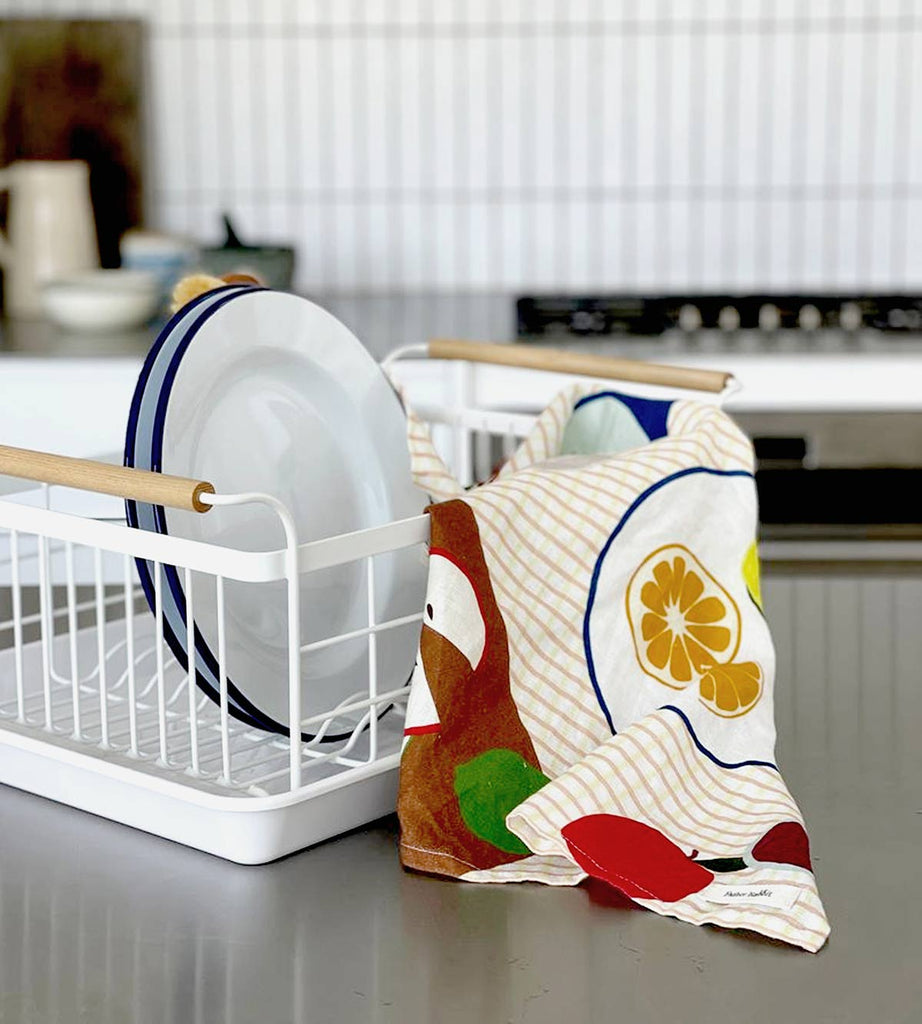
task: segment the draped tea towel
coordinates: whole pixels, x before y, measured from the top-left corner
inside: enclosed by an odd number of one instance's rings
[[[816,952],[830,931],[813,876],[805,823],[774,762],[773,688],[775,655],[761,605],[756,537],[758,521],[751,445],[718,407],[688,400],[658,401],[580,385],[558,396],[493,480],[465,493],[438,457],[426,427],[409,413],[409,438],[415,477],[432,496],[429,577],[424,621],[408,707],[398,802],[401,862],[408,868],[479,882],[535,881],[574,886],[589,876],[607,882],[644,907],[691,923],[750,929]]]

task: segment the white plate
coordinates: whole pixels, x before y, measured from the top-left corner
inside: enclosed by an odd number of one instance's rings
[[[270,291],[246,291],[206,310],[179,342],[161,385],[151,441],[150,463],[168,473],[210,480],[219,492],[258,491],[276,496],[292,511],[301,543],[419,514],[427,501],[411,480],[402,409],[382,371],[355,337],[328,312],[302,298]],[[287,621],[284,583],[256,585],[225,582],[228,680],[236,712],[280,732],[287,732]],[[362,562],[302,576],[302,644],[367,625],[366,568]],[[216,509],[204,515],[166,510],[160,526],[172,535],[255,551],[279,549],[285,541],[276,515],[259,505]],[[367,687],[368,641],[354,641],[305,655],[302,660],[304,717],[331,707]],[[425,552],[413,550],[376,558],[376,613],[379,619],[414,613],[423,606],[426,574]],[[403,684],[413,669],[418,629],[389,630],[377,638],[380,687]],[[218,646],[214,582],[195,578],[195,618],[206,660],[212,662]],[[170,586],[178,608],[185,606],[175,576]]]

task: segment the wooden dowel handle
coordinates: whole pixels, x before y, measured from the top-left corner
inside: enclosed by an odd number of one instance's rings
[[[428,344],[429,357],[520,367],[586,376],[651,384],[717,393],[722,392],[733,375],[720,371],[660,364],[594,354],[536,347],[523,344],[502,344],[446,339],[432,339]]]
[[[0,445],[0,474],[97,492],[173,508],[204,513],[212,507],[201,500],[203,494],[215,492],[210,482],[201,481],[99,462]]]

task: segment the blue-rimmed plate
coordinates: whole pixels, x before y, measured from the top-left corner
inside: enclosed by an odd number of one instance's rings
[[[154,425],[164,381],[177,348],[210,310],[243,291],[248,290],[246,286],[229,285],[197,297],[174,315],[160,332],[143,365],[130,407],[124,461],[126,465],[149,469],[155,468],[152,457]],[[171,567],[161,567],[164,636],[184,668],[188,668],[186,645],[186,600],[175,570]],[[217,702],[219,694],[219,668],[207,643],[196,633],[196,678],[199,686]],[[126,504],[126,517],[130,526],[165,533],[164,508],[129,500]],[[153,563],[138,559],[136,563],[141,584],[151,609],[155,607]],[[234,688],[228,695],[233,712],[250,724],[260,726],[262,721],[242,704]]]
[[[221,493],[253,491],[274,495],[291,510],[302,542],[381,524],[421,513],[427,499],[411,482],[402,408],[379,367],[353,335],[324,309],[296,296],[256,289],[225,290],[205,297],[169,324],[144,368],[133,403],[125,461],[143,468],[210,480]],[[226,663],[231,714],[246,721],[287,735],[287,615],[284,583],[242,584],[228,580],[225,585]],[[146,529],[251,551],[278,550],[285,542],[277,516],[261,505],[217,508],[202,516],[131,502],[128,522]],[[302,644],[358,629],[367,624],[368,598],[365,565],[356,563],[301,576]],[[312,651],[302,657],[303,713],[307,718],[367,689],[369,667],[367,641],[357,640]],[[411,550],[377,557],[375,605],[377,620],[418,612],[425,598],[425,553]],[[217,694],[217,616],[214,580],[194,577],[196,672],[199,685],[214,698]],[[382,687],[399,685],[411,674],[418,632],[411,627],[384,632],[377,639],[377,663]],[[186,664],[184,582],[171,567],[163,568],[164,634],[182,664]],[[152,600],[151,567],[142,563],[142,580]]]

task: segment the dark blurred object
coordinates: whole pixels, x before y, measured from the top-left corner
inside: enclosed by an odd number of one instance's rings
[[[922,512],[915,497],[922,488],[922,469],[881,467],[848,469],[818,468],[759,468],[756,473],[760,521],[763,525],[896,526],[922,525]]]
[[[847,294],[754,294],[750,295],[702,294],[651,296],[622,294],[605,296],[581,296],[549,295],[522,297],[517,300],[517,333],[520,338],[558,336],[656,335],[675,328],[690,332],[700,328],[725,330],[746,329],[797,329],[808,330],[830,328],[845,330],[872,329],[897,332],[922,330],[922,296]]]
[[[217,276],[228,274],[245,274],[253,276],[271,288],[284,291],[290,290],[293,278],[295,251],[292,247],[271,245],[253,245],[242,242],[236,232],[228,214],[224,213],[223,220],[226,236],[222,246],[202,249],[200,259],[202,269],[209,274]]]
[[[144,28],[141,21],[132,20],[0,19],[0,167],[20,159],[50,160],[81,159],[90,165],[90,189],[94,208],[102,267],[116,267],[119,263],[119,239],[124,231],[142,221],[142,161],[141,94]]]
[[[760,469],[775,469],[802,468],[807,454],[807,440],[803,437],[772,436],[768,437],[753,437],[752,441],[757,463]]]

